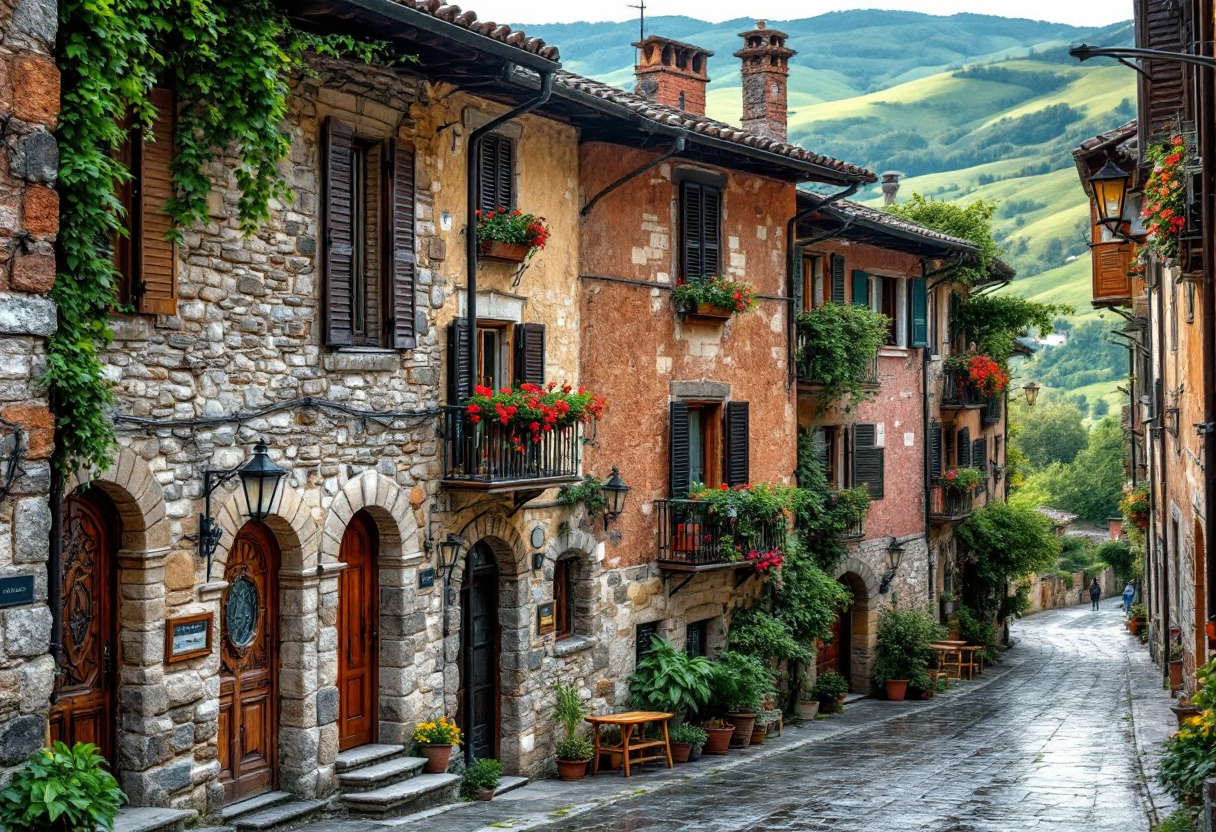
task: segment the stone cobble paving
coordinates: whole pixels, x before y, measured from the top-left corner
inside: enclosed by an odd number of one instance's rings
[[[980,680],[927,703],[858,702],[840,716],[788,730],[781,743],[632,778],[592,778],[577,784],[543,781],[501,796],[489,804],[465,804],[440,814],[381,823],[341,823],[342,832],[374,832],[393,825],[406,829],[439,826],[448,832],[537,827],[552,831],[621,832],[625,830],[828,830],[846,832],[893,829],[932,832],[1070,832],[1147,830],[1150,816],[1168,814],[1168,801],[1144,783],[1155,762],[1155,747],[1172,729],[1171,701],[1144,649],[1124,631],[1115,603],[1097,613],[1081,607],[1040,614],[1013,625],[1015,648]],[[337,832],[333,820],[309,832]]]

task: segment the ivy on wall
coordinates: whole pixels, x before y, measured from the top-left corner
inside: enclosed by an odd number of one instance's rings
[[[107,466],[115,439],[109,411],[115,399],[98,354],[113,338],[108,319],[117,304],[118,274],[112,260],[112,241],[125,231],[125,215],[117,190],[132,177],[116,155],[126,140],[176,141],[177,153],[172,173],[177,194],[166,207],[174,222],[175,233],[207,218],[208,168],[215,161],[232,158],[240,197],[236,205],[239,227],[248,235],[269,218],[271,202],[294,198],[277,167],[291,149],[284,127],[290,77],[305,70],[306,53],[393,64],[388,44],[340,35],[317,35],[296,29],[270,0],[61,0],[57,55],[63,92],[58,134],[60,160],[59,189],[61,217],[56,281],[50,296],[58,306],[59,328],[49,341],[45,377],[56,419],[56,463],[62,471]],[[179,106],[175,137],[153,136],[150,128],[157,113],[150,96],[154,86],[175,92]]]

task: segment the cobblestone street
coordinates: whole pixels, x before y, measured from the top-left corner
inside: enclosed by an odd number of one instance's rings
[[[1152,751],[1171,729],[1170,700],[1144,650],[1123,629],[1114,599],[1095,614],[1086,606],[1040,614],[1014,625],[1016,647],[982,679],[926,704],[857,702],[844,715],[787,731],[788,751],[765,746],[752,759],[738,753],[665,772],[647,772],[628,781],[599,777],[575,785],[547,780],[501,796],[491,804],[465,804],[435,816],[396,820],[397,825],[436,824],[454,832],[493,828],[615,831],[620,830],[923,830],[927,832],[1013,832],[1017,830],[1147,830],[1151,813],[1169,814],[1163,798],[1146,787],[1140,766],[1151,767]],[[383,823],[342,822],[342,832],[371,832]],[[314,832],[337,832],[332,822],[313,826]],[[1149,752],[1138,756],[1137,742]]]

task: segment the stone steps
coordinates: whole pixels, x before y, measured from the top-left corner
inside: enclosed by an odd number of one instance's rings
[[[224,807],[221,814],[222,819],[225,824],[230,825],[245,816],[291,801],[295,798],[291,793],[283,791],[271,791]]]
[[[382,788],[413,777],[421,772],[427,762],[424,758],[406,757],[398,757],[387,761],[351,770],[340,772],[338,776],[339,786],[344,794],[360,793]]]
[[[321,813],[328,806],[329,800],[294,800],[273,805],[259,811],[243,814],[232,824],[238,832],[256,832],[273,828],[280,829],[306,821]]]
[[[495,791],[495,797],[522,787],[529,783],[529,778],[525,777],[509,776],[502,776],[498,786]]]
[[[340,752],[335,759],[335,769],[340,774],[380,764],[404,755],[406,746],[400,745],[378,744],[368,744]]]
[[[114,832],[183,832],[186,824],[193,821],[198,815],[197,811],[162,808],[125,806],[119,811],[113,826]]]
[[[381,817],[400,816],[417,812],[454,801],[458,798],[461,781],[460,775],[446,774],[418,774],[396,783],[375,790],[343,795],[342,802],[349,813]]]

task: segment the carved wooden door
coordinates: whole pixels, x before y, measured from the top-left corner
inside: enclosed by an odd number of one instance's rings
[[[225,801],[231,803],[272,790],[276,784],[277,730],[277,701],[278,587],[279,553],[276,541],[264,525],[251,521],[241,529],[229,553],[224,578],[229,583],[221,603],[221,648],[219,738],[220,779],[225,788]]]
[[[71,745],[81,741],[96,745],[101,755],[113,765],[116,715],[117,613],[118,596],[115,560],[117,530],[114,525],[118,514],[105,496],[94,491],[67,498],[63,510],[63,580],[61,591],[64,660],[55,684],[56,698],[50,713],[51,739]]]
[[[469,575],[466,581],[464,611],[462,683],[472,685],[472,716],[462,720],[462,729],[467,731],[474,756],[478,758],[499,758],[500,714],[499,676],[500,628],[498,616],[498,571],[492,551],[484,545],[477,545],[470,553]],[[462,689],[460,701],[463,710],[465,695]]]
[[[376,529],[366,514],[357,514],[345,530],[339,556],[346,566],[340,574],[338,629],[339,749],[343,750],[374,742],[377,722],[378,587],[376,555]]]

